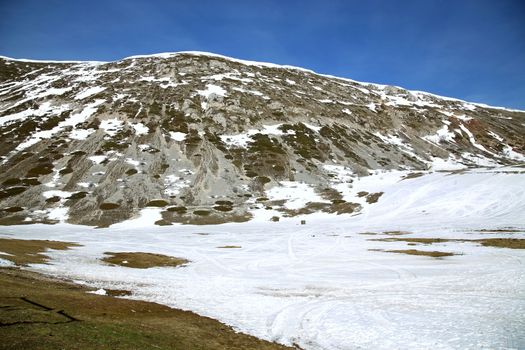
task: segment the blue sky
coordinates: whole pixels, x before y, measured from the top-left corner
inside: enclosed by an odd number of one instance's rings
[[[0,55],[18,58],[47,59],[115,60],[129,55],[188,50],[208,51],[238,58],[301,66],[320,72],[358,80],[389,84],[495,105],[525,109],[525,1],[519,0],[440,0],[378,0],[362,1],[228,0],[171,1],[95,0],[60,1],[54,0],[0,0]]]

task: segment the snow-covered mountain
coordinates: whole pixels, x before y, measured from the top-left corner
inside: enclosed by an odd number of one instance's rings
[[[381,192],[371,193],[352,187],[355,179],[385,170],[408,170],[406,178],[414,178],[430,171],[455,171],[465,168],[525,164],[525,112],[487,106],[396,87],[365,83],[319,74],[300,68],[239,60],[206,53],[180,52],[127,58],[114,62],[50,62],[0,58],[0,224],[47,223],[62,221],[78,224],[105,226],[135,217],[146,207],[160,208],[162,217],[156,224],[167,225],[173,222],[207,224],[250,220],[255,212],[265,212],[273,219],[317,212],[353,214],[381,200]]]

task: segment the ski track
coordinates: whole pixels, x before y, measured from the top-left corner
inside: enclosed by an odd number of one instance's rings
[[[279,222],[254,222],[208,226],[185,226],[132,228],[124,226],[98,230],[64,224],[52,226],[37,225],[0,228],[0,238],[49,239],[78,242],[84,245],[67,251],[51,251],[52,264],[30,266],[35,271],[70,278],[97,288],[130,289],[133,293],[132,298],[157,302],[173,307],[190,310],[219,320],[249,334],[290,345],[295,343],[308,350],[389,349],[525,349],[525,250],[485,247],[472,242],[447,242],[428,245],[407,246],[405,242],[373,241],[369,239],[395,237],[429,237],[471,239],[503,237],[525,238],[525,179],[521,167],[506,170],[474,170],[463,173],[431,173],[418,178],[398,181],[405,174],[397,172],[368,177],[354,183],[351,191],[385,192],[378,203],[364,207],[362,213],[353,217],[315,214],[305,217],[306,225],[299,224],[302,217],[283,219]],[[105,265],[99,261],[105,251],[146,251],[186,258],[192,262],[183,268],[155,268],[144,270]],[[369,250],[414,249],[453,252],[460,255],[439,259]],[[522,232],[483,234],[476,230],[510,227]],[[402,230],[413,232],[405,236],[386,236],[382,231]],[[242,248],[218,248],[227,244]],[[376,232],[363,236],[362,232]]]

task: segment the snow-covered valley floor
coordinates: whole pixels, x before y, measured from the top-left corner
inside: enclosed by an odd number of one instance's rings
[[[525,168],[499,168],[455,173],[437,172],[416,178],[399,181],[404,174],[396,172],[365,177],[353,183],[354,189],[385,192],[377,203],[366,207],[356,216],[313,214],[306,217],[306,225],[300,225],[300,216],[271,223],[264,218],[246,223],[211,226],[159,226],[119,225],[105,229],[95,229],[64,224],[52,226],[37,225],[0,227],[0,238],[43,239],[78,242],[83,245],[69,250],[51,252],[52,265],[31,265],[33,270],[69,278],[99,288],[128,289],[133,291],[132,298],[152,301],[210,316],[249,334],[287,344],[295,343],[305,349],[524,349],[525,343],[525,250],[484,246],[471,240],[491,238],[525,238]],[[191,261],[186,267],[138,269],[103,264],[99,259],[107,252],[152,252],[185,258]],[[395,249],[449,252],[457,255],[437,258],[380,251]],[[455,239],[427,245],[376,239],[413,237]],[[406,235],[391,235],[384,231],[408,231]]]

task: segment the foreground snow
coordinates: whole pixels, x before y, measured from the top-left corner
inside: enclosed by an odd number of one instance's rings
[[[524,250],[484,247],[471,242],[449,242],[411,247],[402,242],[370,241],[387,235],[364,235],[360,233],[405,230],[413,234],[397,237],[431,237],[473,239],[502,237],[525,238],[525,233],[483,234],[477,230],[505,228],[525,229],[525,177],[524,168],[481,169],[459,173],[438,172],[400,181],[407,173],[398,172],[382,173],[356,180],[344,198],[351,200],[357,191],[384,192],[378,203],[364,206],[363,212],[355,217],[312,214],[306,217],[306,225],[299,225],[300,217],[273,222],[254,221],[249,223],[214,226],[185,226],[133,228],[123,224],[107,229],[92,229],[68,225],[0,227],[0,238],[34,238],[81,242],[84,246],[68,251],[53,251],[53,265],[32,265],[35,270],[74,279],[98,288],[131,289],[135,299],[150,300],[215,318],[247,333],[287,344],[295,343],[306,349],[525,349],[525,254]],[[153,252],[185,258],[193,262],[182,268],[156,268],[144,270],[104,265],[98,260],[105,251],[132,251]],[[369,249],[413,249],[451,252],[459,254],[442,259],[374,251]],[[240,248],[218,248],[224,246],[240,246]]]

